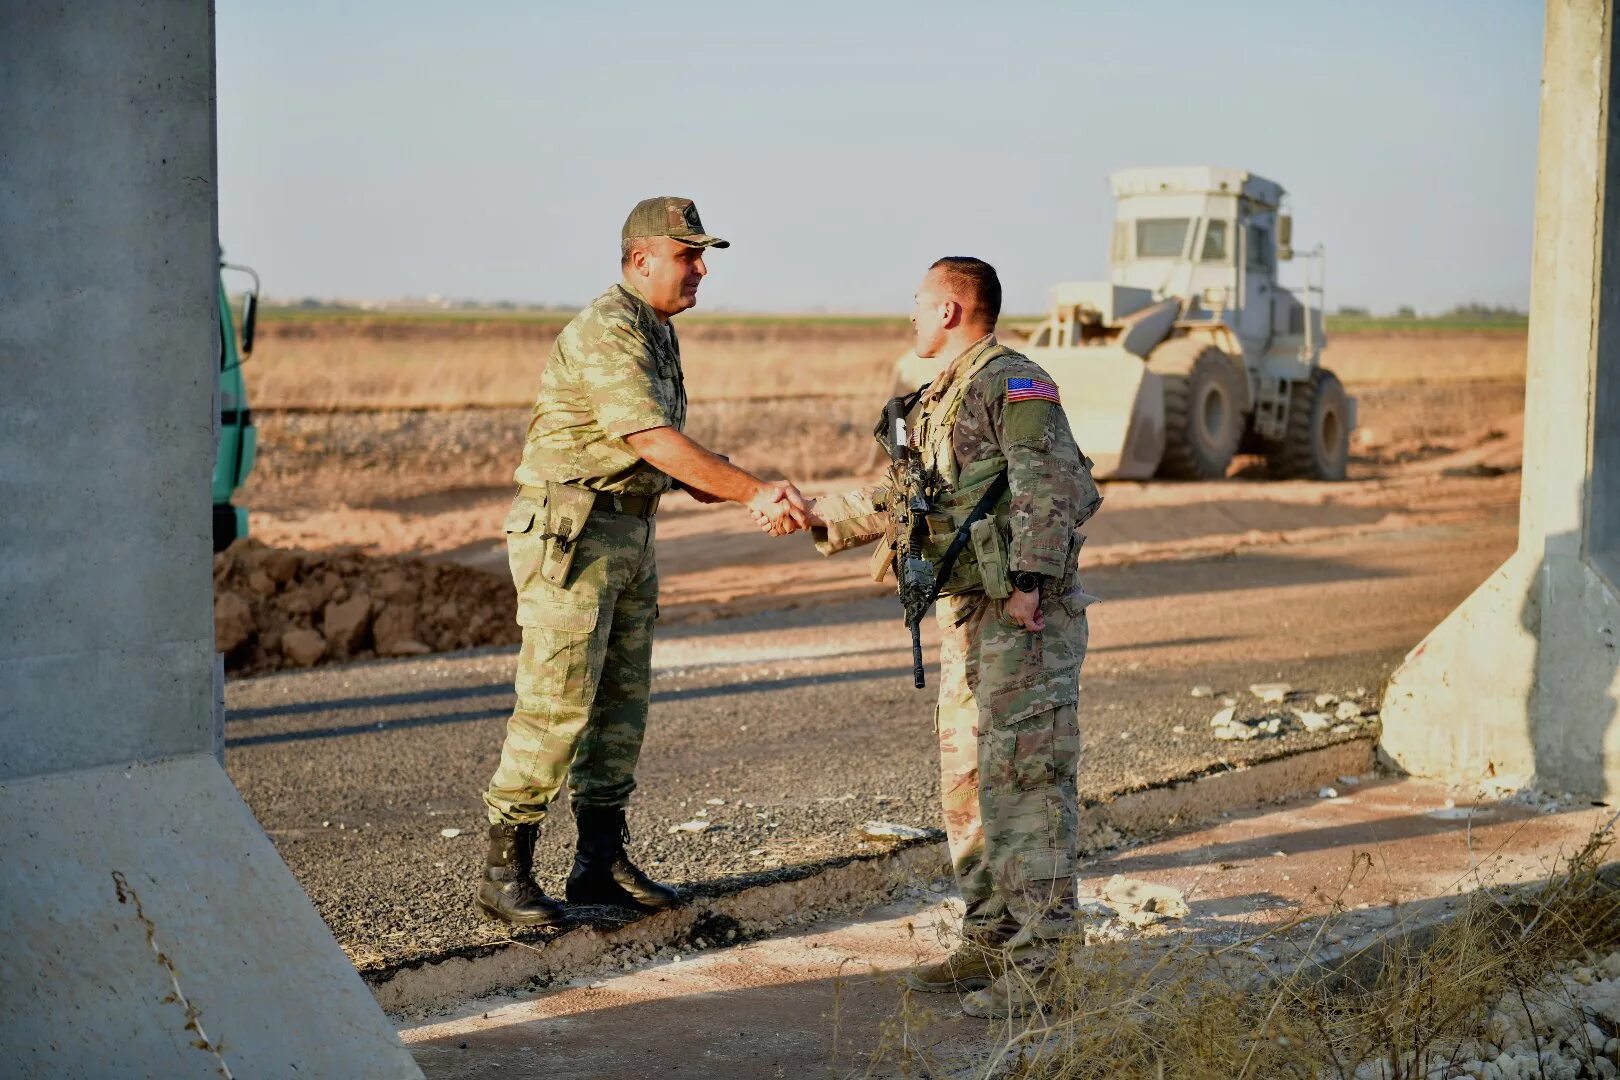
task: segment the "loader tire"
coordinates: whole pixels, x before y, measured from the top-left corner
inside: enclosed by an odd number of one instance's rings
[[[1236,452],[1245,426],[1240,404],[1243,390],[1236,365],[1226,354],[1211,345],[1201,351],[1186,374],[1162,374],[1165,424],[1165,450],[1157,473],[1160,477],[1183,479],[1217,479],[1224,476]]]
[[[1350,430],[1348,400],[1340,380],[1329,370],[1316,368],[1307,379],[1296,382],[1291,387],[1286,435],[1267,456],[1270,474],[1279,479],[1311,479],[1323,481],[1340,481],[1346,478]]]

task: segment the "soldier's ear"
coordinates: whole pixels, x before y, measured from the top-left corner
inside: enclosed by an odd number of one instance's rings
[[[947,329],[953,329],[962,323],[965,312],[964,305],[953,299],[942,300],[942,324]]]

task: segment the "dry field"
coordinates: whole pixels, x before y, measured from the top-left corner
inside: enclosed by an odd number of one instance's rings
[[[271,313],[246,373],[265,451],[248,489],[249,505],[327,498],[356,503],[434,490],[505,484],[510,478],[543,362],[565,316],[474,319],[395,316],[278,317]],[[691,406],[688,433],[761,475],[811,481],[863,473],[877,465],[870,427],[891,386],[893,361],[908,348],[907,326],[898,318],[694,316],[681,321]],[[1502,425],[1520,409],[1525,342],[1523,331],[1431,330],[1419,332],[1374,331],[1334,335],[1327,356],[1361,402],[1358,453],[1399,457],[1433,445],[1456,446]]]
[[[416,319],[370,316],[312,319],[266,318],[247,372],[255,408],[377,409],[525,406],[532,401],[546,356],[563,319]],[[909,348],[909,330],[901,318],[702,318],[692,315],[678,322],[692,401],[849,396],[866,400],[882,398],[895,360]],[[1333,335],[1325,360],[1351,386],[1523,377],[1525,337],[1522,331],[1427,331],[1416,333],[1377,331]],[[1015,342],[1022,337],[1015,329],[1006,336]]]
[[[404,320],[382,317],[268,321],[261,327],[260,345],[249,365],[255,407],[318,409],[343,408],[425,408],[525,406],[532,402],[547,354],[563,321],[550,319],[464,320]],[[689,394],[693,401],[862,394],[887,385],[893,361],[910,345],[906,325],[902,319],[751,319],[737,321],[689,318],[678,322]]]
[[[250,572],[233,586],[243,637],[233,655],[234,670],[262,670],[279,662],[274,645],[351,590],[387,606],[383,577],[401,567],[342,562],[359,557],[421,559],[489,572],[507,597],[501,527],[539,367],[558,325],[535,320],[498,323],[312,320],[269,325],[248,374],[260,431],[260,460],[243,494],[254,537],[277,548],[302,550],[286,589]],[[1270,483],[1260,459],[1240,459],[1224,484],[1107,484],[1107,510],[1093,523],[1089,563],[1189,557],[1246,545],[1278,545],[1426,523],[1451,525],[1511,514],[1518,497],[1523,334],[1432,333],[1339,335],[1332,360],[1358,398],[1361,420],[1347,484]],[[693,321],[684,335],[693,399],[687,431],[760,476],[792,478],[816,495],[877,467],[871,428],[905,338],[899,322],[785,320]],[[680,621],[792,606],[813,597],[881,588],[851,581],[850,568],[759,536],[736,508],[707,509],[675,497],[659,518],[666,619]],[[448,633],[488,598],[455,596],[451,618],[444,597],[423,585],[418,603],[393,605],[414,618],[414,638],[386,620],[390,632],[434,649],[468,644]],[[364,657],[370,645],[343,641],[325,646],[328,655]]]

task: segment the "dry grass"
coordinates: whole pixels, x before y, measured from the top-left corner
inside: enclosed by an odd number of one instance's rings
[[[266,323],[246,371],[252,403],[261,408],[421,408],[524,406],[532,402],[556,328],[556,323],[425,323],[370,319]],[[694,401],[771,397],[792,398],[844,394],[879,400],[889,387],[893,362],[910,346],[903,324],[752,320],[744,322],[695,322],[681,327],[689,393]],[[1350,386],[1520,378],[1524,369],[1524,335],[1433,331],[1407,334],[1379,333],[1337,335],[1330,343],[1326,361]]]
[[[1581,1032],[1588,1019],[1580,1002],[1549,989],[1548,976],[1573,962],[1588,962],[1620,946],[1620,894],[1597,877],[1611,842],[1611,820],[1542,887],[1508,894],[1481,888],[1454,919],[1432,934],[1417,934],[1378,957],[1379,962],[1344,970],[1376,972],[1365,985],[1302,960],[1280,970],[1256,960],[1253,946],[1293,939],[1270,953],[1310,955],[1329,940],[1344,907],[1336,899],[1327,917],[1307,921],[1303,915],[1257,939],[1229,948],[1207,949],[1185,944],[1154,949],[1142,943],[1066,944],[1054,974],[1034,988],[1046,1008],[1032,1020],[1004,1023],[990,1053],[967,1073],[959,1063],[932,1061],[912,1048],[928,1044],[907,1001],[871,1071],[919,1067],[922,1075],[1001,1076],[1048,1080],[1272,1080],[1279,1077],[1392,1080],[1465,1075],[1460,1063],[1493,1050],[1492,1010],[1522,1008],[1537,1046],[1556,1044],[1565,1032]],[[1361,854],[1351,875],[1363,873],[1371,860]],[[1586,1055],[1602,1057],[1602,1039]]]

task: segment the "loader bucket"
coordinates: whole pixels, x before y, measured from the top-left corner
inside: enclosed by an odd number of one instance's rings
[[[1049,373],[1058,386],[1061,400],[1078,445],[1094,461],[1093,476],[1098,479],[1147,480],[1156,472],[1166,444],[1162,379],[1140,359],[1116,345],[1056,348],[1028,348],[1021,350]]]

